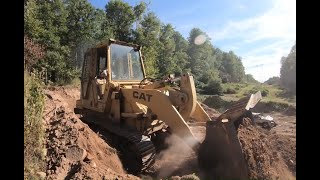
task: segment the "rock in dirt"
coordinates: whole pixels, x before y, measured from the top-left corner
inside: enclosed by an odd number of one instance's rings
[[[46,179],[103,179],[104,176],[107,179],[139,179],[138,177],[131,175],[127,176],[126,172],[124,171],[120,160],[117,155],[107,143],[93,131],[91,130],[89,126],[81,121],[73,112],[76,100],[80,94],[77,89],[78,96],[70,94],[74,92],[65,88],[57,88],[59,89],[47,90],[44,92],[50,95],[46,100],[43,119],[46,123],[46,146],[47,152],[46,159],[47,165],[46,169],[47,175]]]
[[[73,146],[75,147],[72,147],[66,150],[66,157],[68,160],[75,161],[80,161],[84,160],[84,159],[87,155],[87,154],[86,150],[81,148],[77,146]]]

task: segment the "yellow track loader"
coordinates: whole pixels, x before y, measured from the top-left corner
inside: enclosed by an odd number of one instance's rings
[[[216,119],[212,120],[197,101],[193,76],[188,73],[183,73],[180,78],[175,78],[170,75],[160,79],[146,77],[143,60],[139,45],[109,39],[107,42],[101,43],[87,50],[84,57],[81,80],[81,93],[80,98],[76,103],[75,113],[81,113],[86,122],[92,124],[120,138],[118,143],[131,165],[129,172],[136,174],[147,170],[154,164],[156,151],[155,144],[159,142],[163,134],[171,133],[176,135],[198,154],[199,165],[209,177],[236,178],[248,178],[247,168],[234,124],[261,100],[261,94],[257,93],[246,99],[239,101]],[[206,124],[206,138],[201,144],[191,132],[189,120],[195,123]]]

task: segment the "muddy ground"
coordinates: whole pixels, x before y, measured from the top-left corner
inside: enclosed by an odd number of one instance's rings
[[[197,158],[195,154],[189,147],[174,136],[168,139],[169,148],[157,154],[154,168],[147,174],[136,176],[127,174],[118,156],[119,152],[105,141],[102,136],[95,132],[87,125],[80,120],[73,112],[76,99],[79,99],[79,90],[75,88],[57,87],[53,87],[45,90],[46,100],[44,119],[47,129],[47,168],[46,175],[47,179],[169,179],[198,179],[200,172],[197,163]],[[296,179],[296,116],[292,113],[287,113],[272,112],[267,114],[273,117],[278,125],[274,129],[268,130],[256,126],[239,127],[238,134],[249,169],[250,178],[261,179]],[[204,139],[205,131],[205,126],[190,127],[195,136],[201,141]],[[204,106],[204,108],[212,118],[219,116],[219,112]]]

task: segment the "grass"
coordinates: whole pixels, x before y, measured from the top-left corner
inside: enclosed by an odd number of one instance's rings
[[[243,83],[227,83],[222,85],[223,89],[224,95],[219,97],[215,97],[208,95],[197,94],[198,101],[203,102],[209,106],[221,112],[227,109],[231,104],[231,103],[236,101],[244,97],[257,92],[257,91],[261,91],[263,97],[259,104],[262,104],[261,109],[264,107],[269,110],[281,111],[286,108],[290,106],[296,106],[296,102],[295,97],[289,94],[279,87],[277,86],[263,84]]]
[[[65,87],[80,87],[81,86],[81,82],[80,78],[75,78],[70,82],[72,83],[66,84],[65,83]]]
[[[255,84],[245,83],[241,84],[232,83],[228,84],[223,84],[223,89],[232,88],[236,89],[236,93],[232,94],[225,94],[222,98],[228,101],[228,100],[233,99],[238,99],[246,96],[256,92],[259,90],[263,93],[261,94],[264,95],[263,92],[267,93],[262,98],[261,102],[269,102],[282,103],[290,105],[295,106],[295,96],[289,96],[291,95],[285,93],[284,90],[279,87],[271,85],[261,84]]]
[[[39,179],[36,173],[41,171],[45,172],[45,149],[44,145],[45,141],[45,128],[42,122],[42,116],[44,105],[44,96],[42,92],[43,87],[43,83],[37,79],[35,75],[30,75],[25,72],[24,77],[24,169],[25,179]]]

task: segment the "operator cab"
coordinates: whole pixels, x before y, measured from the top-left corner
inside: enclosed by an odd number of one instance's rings
[[[105,89],[107,82],[115,82],[118,84],[125,84],[129,85],[138,84],[145,78],[145,72],[142,59],[139,45],[131,44],[125,42],[109,39],[109,42],[101,43],[94,47],[87,50],[84,57],[84,60],[82,69],[81,86],[82,97],[87,100],[88,96],[87,90],[90,85],[89,81],[92,79],[96,80],[98,95],[98,100],[102,99]],[[103,75],[102,73],[106,73]]]
[[[139,48],[130,46],[126,46],[112,43],[111,45],[110,43],[110,58],[111,60],[110,65],[110,69],[111,81],[138,81],[140,82],[144,77],[144,73],[141,60]]]

